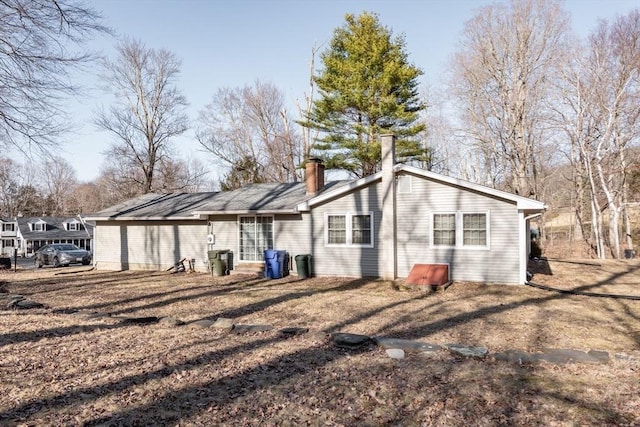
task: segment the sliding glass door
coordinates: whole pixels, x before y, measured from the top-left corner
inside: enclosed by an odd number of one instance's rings
[[[263,254],[264,250],[273,248],[273,217],[251,216],[243,216],[239,218],[239,229],[240,235],[239,239],[240,261],[263,261]]]

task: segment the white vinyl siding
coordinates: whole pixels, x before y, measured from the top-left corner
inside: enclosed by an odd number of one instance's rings
[[[397,277],[407,277],[414,264],[449,264],[451,280],[496,283],[519,283],[520,263],[518,249],[519,216],[515,203],[477,193],[466,189],[416,176],[412,176],[412,193],[397,194]],[[433,243],[433,214],[460,214],[456,246],[438,246]],[[475,238],[477,243],[481,243],[482,230],[478,228],[470,229],[467,235],[467,245],[463,245],[464,241],[464,215],[486,214],[485,245],[469,245]]]
[[[193,258],[196,262],[196,270],[206,272],[208,267],[207,246],[207,221],[138,221],[125,221],[97,222],[94,237],[94,260],[97,269],[116,270],[123,269],[164,271],[183,258]]]
[[[381,273],[380,227],[382,216],[381,212],[382,196],[376,183],[313,208],[309,214],[302,215],[305,223],[304,228],[312,230],[305,239],[305,243],[311,247],[309,253],[313,255],[314,272],[319,275],[361,277],[379,277]],[[370,244],[327,244],[327,234],[326,219],[328,215],[346,215],[368,215],[370,223]],[[353,228],[353,219],[346,221],[347,228]],[[352,238],[348,232],[347,239]],[[356,224],[356,228],[361,227],[360,224]],[[358,231],[363,232],[364,228]]]

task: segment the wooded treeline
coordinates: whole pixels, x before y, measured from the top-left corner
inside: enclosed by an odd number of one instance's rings
[[[98,179],[91,183],[78,183],[69,165],[59,156],[23,163],[4,158],[0,164],[0,215],[88,213],[146,192],[201,191],[213,188],[202,162],[176,157],[175,139],[190,130],[219,172],[214,187],[226,190],[257,182],[294,182],[301,179],[305,160],[311,156],[322,158],[329,167],[358,178],[379,171],[380,153],[379,136],[385,132],[398,135],[399,160],[546,202],[549,207],[540,227],[561,208],[569,209],[577,220],[568,237],[586,242],[594,257],[619,257],[633,248],[639,232],[640,170],[640,9],[636,9],[609,22],[600,20],[586,40],[575,37],[562,2],[543,0],[513,0],[480,7],[465,26],[449,68],[448,84],[437,91],[420,84],[422,69],[411,63],[404,37],[384,25],[376,13],[347,14],[323,52],[312,46],[308,91],[293,115],[283,91],[270,82],[257,80],[242,87],[214,88],[210,101],[191,122],[186,113],[187,100],[179,88],[180,60],[173,52],[147,46],[143,41],[124,38],[119,41],[116,57],[103,60],[99,71],[113,104],[96,111],[95,125],[109,134],[113,141]],[[19,51],[6,49],[0,53],[8,65],[0,73],[3,83],[25,85],[24,93],[43,98],[32,118],[17,93],[0,106],[1,146],[50,148],[62,130],[60,121],[50,125],[51,133],[44,133],[32,122],[47,114],[56,118],[59,97],[76,89],[42,78],[43,87],[30,88],[22,73],[39,52],[49,53],[40,72],[46,74],[89,60],[91,56],[54,50],[62,42],[82,43],[88,33],[107,31],[96,12],[70,1],[43,2],[44,9],[31,12],[31,20],[20,21],[17,0],[3,1],[0,31],[9,46],[16,41],[6,33],[18,23],[26,42]],[[30,39],[30,24],[43,32]],[[58,28],[50,23],[55,19],[66,24]]]

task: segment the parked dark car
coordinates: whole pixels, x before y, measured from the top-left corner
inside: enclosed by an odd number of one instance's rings
[[[60,244],[48,244],[38,249],[35,253],[34,258],[34,262],[37,267],[40,268],[44,265],[52,265],[56,267],[61,266],[67,266],[74,263],[88,265],[91,263],[91,253],[72,244],[58,243]]]

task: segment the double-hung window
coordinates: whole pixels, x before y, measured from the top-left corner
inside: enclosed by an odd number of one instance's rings
[[[329,213],[325,215],[325,241],[327,245],[334,246],[338,245],[345,246],[373,247],[373,235],[374,231],[373,224],[373,212],[366,213]]]
[[[433,214],[433,244],[439,246],[456,246],[456,214],[447,213],[443,214]]]
[[[463,246],[487,246],[487,213],[463,213]]]
[[[454,213],[433,213],[432,218],[432,246],[472,248],[489,249],[489,216],[488,212],[456,212]]]

